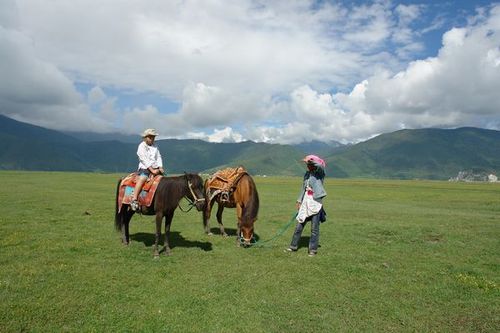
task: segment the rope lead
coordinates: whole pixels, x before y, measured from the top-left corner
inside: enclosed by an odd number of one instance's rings
[[[271,242],[283,234],[290,226],[294,222],[297,215],[297,212],[295,212],[289,222],[280,229],[278,231],[272,238],[268,239],[268,240],[251,242],[249,246],[252,247],[263,247],[265,243]],[[244,244],[241,235],[239,237],[240,244]],[[254,240],[254,238],[251,239]]]

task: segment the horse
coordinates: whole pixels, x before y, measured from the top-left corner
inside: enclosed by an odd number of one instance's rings
[[[158,245],[161,234],[161,230],[163,218],[165,217],[165,232],[164,245],[165,255],[170,255],[171,253],[169,242],[170,229],[175,210],[179,204],[180,200],[184,197],[189,201],[191,206],[195,206],[198,211],[203,211],[205,206],[204,185],[202,178],[196,174],[185,173],[183,176],[175,176],[163,177],[160,181],[156,190],[151,206],[141,208],[141,213],[145,215],[156,215],[156,229],[154,249],[154,257],[159,257]],[[130,241],[129,232],[129,223],[135,212],[130,207],[128,204],[122,204],[121,210],[118,201],[121,179],[119,179],[116,193],[115,220],[115,227],[117,231],[121,231],[122,241],[123,245],[128,245]]]
[[[220,231],[222,236],[227,237],[222,220],[222,214],[225,207],[230,208],[236,208],[237,214],[237,245],[246,247],[250,246],[254,235],[254,224],[257,218],[259,207],[259,198],[255,182],[249,174],[245,172],[237,181],[229,193],[217,191],[213,192],[213,188],[209,186],[209,178],[205,182],[205,195],[207,202],[205,206],[205,210],[203,216],[203,220],[206,234],[211,235],[209,226],[211,211],[216,201],[218,206],[216,215]]]

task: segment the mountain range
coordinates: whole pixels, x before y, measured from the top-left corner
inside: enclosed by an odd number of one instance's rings
[[[248,141],[237,143],[212,143],[200,140],[181,140],[173,139],[157,140],[168,174],[187,172],[212,173],[224,167],[242,165],[253,175],[269,175],[298,176],[303,174],[304,168],[301,158],[306,154],[318,154],[327,161],[327,176],[337,177],[395,178],[400,179],[449,179],[464,170],[472,170],[476,172],[500,174],[500,131],[468,127],[454,129],[407,129],[381,135],[357,144],[343,145],[337,142],[311,142],[294,145],[271,144]],[[0,169],[9,170],[82,171],[127,173],[136,169],[138,161],[135,153],[141,137],[110,134],[60,132],[25,123],[0,115]]]

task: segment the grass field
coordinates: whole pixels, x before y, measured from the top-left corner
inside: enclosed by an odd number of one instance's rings
[[[131,246],[123,247],[113,226],[115,185],[119,174],[17,172],[3,171],[0,175],[0,332],[499,332],[500,326],[500,184],[458,183],[421,181],[355,180],[326,179],[326,188],[329,194],[325,203],[328,219],[321,227],[319,256],[307,257],[308,226],[298,253],[284,253],[293,232],[292,227],[263,247],[245,249],[235,247],[235,210],[226,210],[224,214],[226,228],[232,236],[226,240],[218,235],[208,236],[203,233],[201,214],[193,210],[186,214],[177,209],[172,226],[172,256],[153,260],[154,224],[151,216],[134,216],[131,225]],[[301,180],[297,178],[255,178],[262,203],[255,230],[260,240],[270,239],[291,219]],[[214,216],[211,227],[217,232]]]

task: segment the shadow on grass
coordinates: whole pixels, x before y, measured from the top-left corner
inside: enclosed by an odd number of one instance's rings
[[[298,249],[303,248],[309,248],[310,236],[302,236],[300,240],[298,245]],[[321,248],[321,244],[318,244],[318,248]]]
[[[224,228],[228,236],[237,236],[237,229],[231,228]],[[214,227],[210,229],[210,232],[214,235],[221,235],[220,229],[218,227]],[[260,236],[256,233],[254,231],[253,240],[252,242],[256,242],[260,240]]]
[[[308,236],[302,236],[299,242],[298,247],[299,249],[303,247],[308,248],[309,246],[310,237]]]
[[[224,229],[228,236],[236,236],[237,234],[237,230],[233,228],[227,228],[225,227]],[[214,228],[210,228],[210,232],[211,232],[215,235],[221,235],[220,229],[217,227],[212,227]]]
[[[179,247],[191,248],[195,247],[199,248],[205,251],[212,251],[212,245],[210,242],[206,242],[194,241],[188,240],[182,236],[179,232],[171,231],[169,241],[171,250],[172,248]],[[149,233],[138,233],[134,234],[131,234],[130,237],[133,241],[141,242],[147,247],[154,245],[155,239],[155,234]],[[164,234],[162,234],[159,245],[163,246],[164,238]]]

